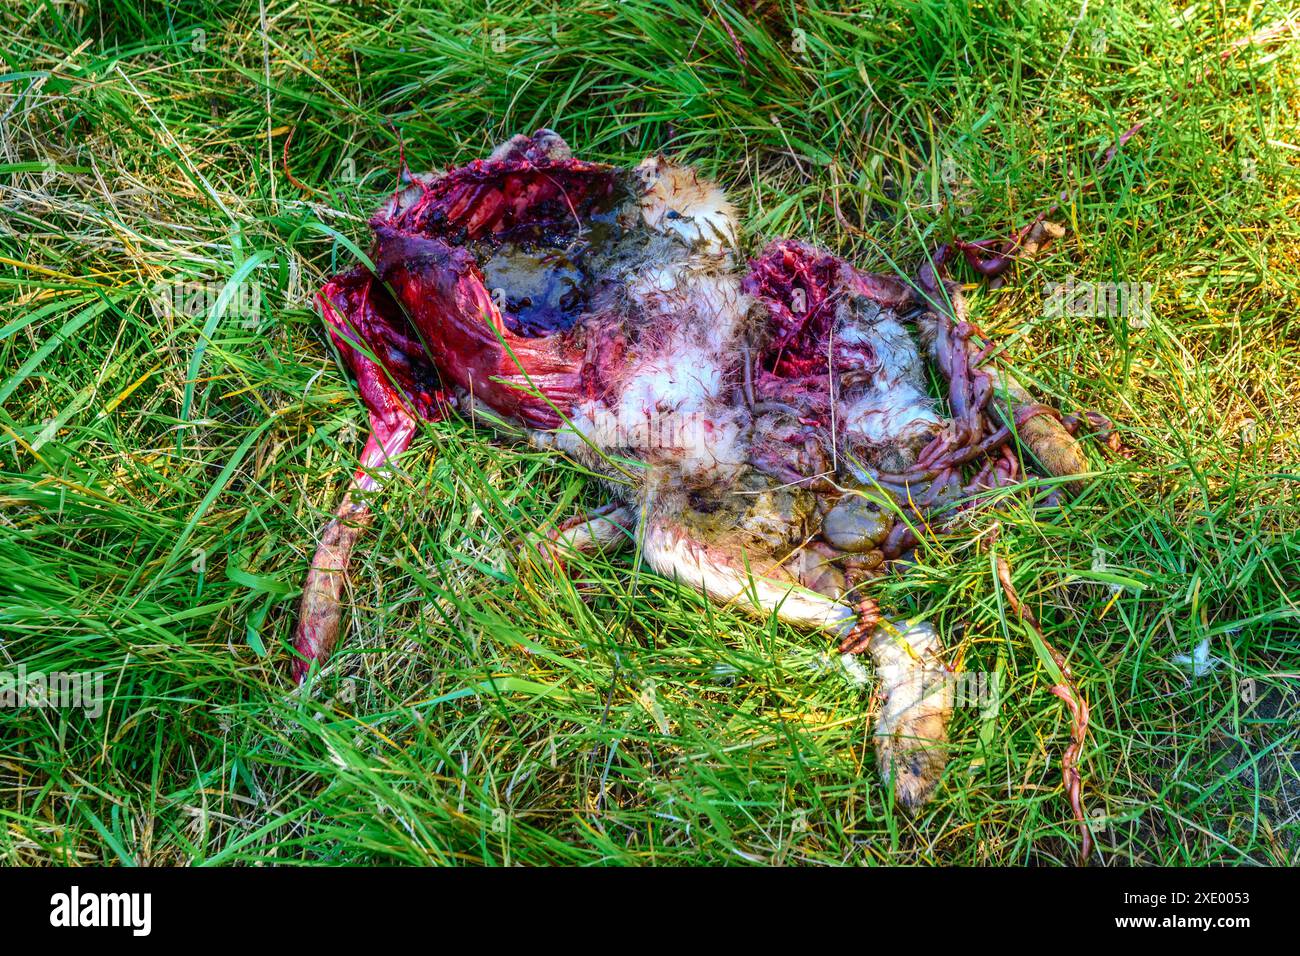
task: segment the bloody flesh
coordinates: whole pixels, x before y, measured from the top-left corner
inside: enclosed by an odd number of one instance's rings
[[[308,579],[296,643],[298,679],[327,655],[337,633],[347,558],[371,514],[358,493],[376,489],[388,459],[406,448],[419,421],[480,407],[522,428],[539,446],[563,452],[613,480],[612,458],[636,463],[630,481],[611,481],[611,508],[553,531],[539,552],[560,568],[559,549],[609,548],[636,538],[651,569],[695,585],[712,598],[831,632],[848,652],[870,651],[888,679],[876,746],[905,803],[922,803],[937,782],[951,696],[933,629],[891,626],[864,590],[889,562],[917,545],[914,527],[945,527],[989,490],[1021,479],[1011,440],[1017,433],[1051,476],[1082,471],[1078,447],[1053,410],[1034,402],[1005,372],[989,364],[977,329],[965,319],[959,290],[931,266],[915,280],[862,272],[840,258],[791,239],[773,242],[742,271],[735,261],[737,216],[716,185],[659,157],[625,170],[576,159],[555,133],[541,131],[503,144],[492,156],[438,176],[416,177],[373,217],[375,272],[355,269],[331,280],[318,296],[319,308],[370,412],[372,430],[354,486],[325,533]],[[925,389],[922,358],[933,361],[948,384],[946,419]]]

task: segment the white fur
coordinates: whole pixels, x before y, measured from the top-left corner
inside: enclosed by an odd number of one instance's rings
[[[856,616],[852,609],[806,588],[736,567],[702,545],[689,539],[668,522],[652,520],[646,523],[642,537],[642,553],[648,564],[659,574],[695,587],[714,601],[758,615],[777,614],[781,620],[800,626],[823,629],[837,634],[854,623]]]
[[[905,444],[936,433],[942,427],[942,420],[927,397],[918,389],[911,385],[899,384],[889,388],[871,387],[860,393],[853,402],[844,407],[845,433],[847,438],[879,446]]]
[[[721,245],[698,236],[678,246],[680,257],[638,272],[629,280],[624,294],[637,306],[631,311],[642,335],[627,366],[615,372],[616,385],[610,398],[580,402],[572,411],[569,426],[545,442],[598,467],[601,454],[638,459],[655,471],[643,478],[656,484],[675,479],[695,486],[729,481],[746,462],[750,420],[747,410],[732,407],[725,399],[750,303]],[[734,212],[717,186],[663,160],[649,160],[640,167],[646,192],[636,207],[651,226],[676,231],[680,218],[667,218],[666,211],[706,206],[729,219],[727,229],[734,243]]]

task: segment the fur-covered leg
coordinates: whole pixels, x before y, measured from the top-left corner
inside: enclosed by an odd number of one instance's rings
[[[1038,403],[1007,371],[992,364],[978,365],[976,348],[970,340],[973,328],[966,320],[965,306],[958,283],[945,281],[940,289],[932,271],[923,271],[920,283],[931,310],[922,313],[917,320],[922,339],[930,358],[950,384],[950,401],[955,419],[963,419],[979,410],[978,405],[986,398],[991,410],[1006,428],[1014,432],[1049,477],[1077,476],[1088,470],[1088,464],[1079,443],[1063,424],[1055,411]],[[1076,480],[1064,485],[1073,495],[1082,491],[1082,481]]]
[[[631,508],[609,505],[595,512],[570,519],[558,527],[529,541],[528,547],[540,555],[551,568],[560,573],[565,572],[567,561],[575,554],[589,555],[611,553],[632,544],[636,517],[635,513]]]
[[[398,455],[408,447],[415,433],[416,422],[399,407],[394,406],[381,416],[372,416],[372,433],[362,454],[362,468],[357,472],[343,501],[322,534],[304,585],[294,643],[298,656],[293,660],[293,679],[300,684],[309,673],[313,662],[324,663],[337,640],[342,611],[342,595],[351,554],[359,538],[374,519],[369,504],[357,495],[378,490],[378,478],[391,457]]]
[[[876,728],[875,743],[879,768],[887,780],[892,779],[898,801],[911,809],[929,801],[946,765],[947,726],[953,707],[954,691],[952,674],[941,658],[942,649],[937,631],[927,622],[904,622],[897,627],[885,621],[876,631],[869,645],[884,696]]]
[[[659,574],[692,586],[714,601],[762,616],[774,613],[782,620],[801,627],[815,627],[834,633],[853,626],[857,619],[854,609],[800,585],[788,577],[781,577],[781,570],[769,561],[764,564],[748,564],[743,559],[692,537],[685,529],[665,517],[647,522],[642,538],[642,554],[647,564]]]
[[[996,414],[1005,426],[1013,429],[1041,467],[1052,477],[1077,476],[1090,470],[1078,439],[1062,423],[1060,414],[1053,408],[1037,403],[1027,391],[1008,376],[990,368],[989,372],[994,389],[991,405]],[[1074,496],[1083,492],[1083,481],[1075,480],[1065,484],[1065,488]]]
[[[304,585],[294,643],[299,656],[293,660],[292,672],[295,682],[301,683],[310,671],[313,662],[324,663],[337,639],[342,613],[342,595],[351,554],[360,536],[373,521],[373,514],[366,503],[354,500],[350,490],[322,533]]]
[[[935,628],[924,622],[907,622],[901,628],[881,620],[866,646],[874,659],[884,700],[876,729],[876,748],[881,775],[892,781],[898,801],[911,809],[928,802],[946,764],[947,726],[953,704],[953,688],[950,673],[940,658],[941,646]],[[781,568],[748,566],[729,554],[690,537],[684,529],[663,517],[647,523],[642,541],[644,559],[657,573],[694,586],[712,600],[760,615],[776,614],[779,619],[803,627],[815,627],[847,641],[863,629],[860,611],[776,576]],[[864,613],[879,619],[874,602],[865,602]]]

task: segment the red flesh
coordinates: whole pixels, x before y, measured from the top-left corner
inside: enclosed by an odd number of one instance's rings
[[[370,414],[371,434],[347,496],[323,534],[305,584],[295,642],[294,679],[305,679],[312,661],[324,661],[337,638],[343,586],[350,553],[372,516],[363,493],[374,491],[389,460],[407,449],[419,420],[437,420],[449,401],[440,384],[457,386],[500,413],[533,428],[556,428],[581,387],[584,349],[565,333],[533,338],[513,333],[514,319],[498,309],[471,254],[459,244],[520,228],[565,230],[614,193],[617,171],[608,166],[552,156],[546,135],[529,138],[517,137],[488,160],[478,160],[432,181],[421,181],[396,195],[370,222],[377,238],[372,255],[378,274],[357,268],[331,279],[317,296],[317,306]]]
[[[521,323],[493,301],[469,243],[508,236],[521,229],[563,236],[615,196],[619,172],[611,167],[555,156],[541,132],[530,139],[517,137],[493,155],[433,180],[421,180],[397,194],[373,219],[375,276],[359,268],[334,278],[317,297],[321,311],[371,413],[372,435],[353,492],[374,490],[374,472],[409,444],[416,421],[438,418],[448,401],[438,383],[461,390],[502,416],[538,430],[557,428],[579,398],[600,394],[625,347],[618,316],[541,336],[520,335]],[[773,242],[751,265],[742,288],[768,308],[769,321],[750,384],[755,401],[795,405],[807,427],[826,428],[832,415],[827,373],[869,369],[875,358],[869,345],[848,346],[830,338],[838,304],[847,297],[862,297],[894,312],[927,305],[939,315],[936,357],[948,384],[953,424],[922,452],[914,473],[874,476],[879,483],[922,512],[957,488],[969,494],[1016,480],[1016,460],[1003,449],[1010,435],[984,416],[991,389],[971,340],[973,329],[938,306],[939,286],[933,270],[923,270],[918,292],[902,278],[864,273],[839,258],[792,239]],[[357,534],[336,533],[314,560],[297,641],[305,660],[325,658],[337,629],[337,612],[314,623],[308,605],[337,603],[347,556]],[[792,448],[756,449],[775,475],[797,482],[808,478],[791,465]],[[357,527],[369,516],[351,493],[330,529]],[[906,523],[900,522],[882,550],[893,558],[918,543]],[[979,458],[973,483],[962,485],[962,467]]]
[[[757,259],[750,261],[750,272],[742,282],[743,291],[761,301],[767,308],[770,318],[769,336],[759,359],[763,369],[782,379],[798,379],[814,376],[824,379],[828,363],[825,342],[835,316],[836,303],[844,296],[862,296],[885,308],[898,310],[913,301],[913,289],[900,279],[861,272],[842,259],[796,240],[779,240],[768,245]]]

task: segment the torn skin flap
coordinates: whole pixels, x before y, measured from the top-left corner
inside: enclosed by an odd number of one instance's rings
[[[317,296],[316,304],[342,360],[356,380],[362,399],[373,419],[390,420],[397,408],[414,418],[434,420],[441,416],[442,396],[437,372],[405,315],[374,277],[363,269],[357,268],[332,279]]]
[[[430,359],[451,384],[455,384],[499,412],[535,428],[557,428],[573,404],[580,383],[583,354],[563,334],[530,338],[512,334],[491,295],[471,254],[440,239],[430,239],[378,228],[376,265],[380,275],[415,324]]]

